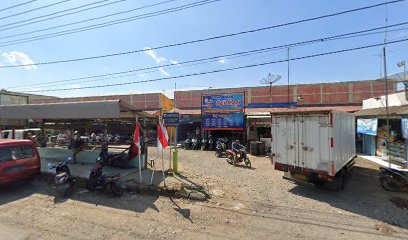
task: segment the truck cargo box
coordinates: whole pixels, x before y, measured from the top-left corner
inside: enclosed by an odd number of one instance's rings
[[[355,119],[349,112],[327,111],[294,112],[272,113],[272,144],[271,142],[272,153],[275,163],[275,169],[289,172],[314,173],[313,177],[324,178],[329,179],[333,177],[355,158]]]

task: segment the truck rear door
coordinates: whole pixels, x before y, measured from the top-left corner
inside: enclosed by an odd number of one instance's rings
[[[272,128],[272,152],[276,157],[276,162],[289,165],[295,165],[297,161],[297,137],[298,139],[296,128],[297,130],[297,124],[295,120],[295,115],[278,115],[273,117]]]
[[[297,166],[299,167],[317,170],[321,170],[319,169],[322,168],[322,163],[327,163],[329,158],[330,139],[329,130],[329,116],[326,114],[304,114],[297,117],[299,141],[298,152],[299,161]]]

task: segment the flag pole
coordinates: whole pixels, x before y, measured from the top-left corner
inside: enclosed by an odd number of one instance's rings
[[[165,172],[164,159],[164,154],[163,147],[159,148],[161,149],[162,159],[162,174],[164,186],[166,187],[165,179],[165,175],[164,170]],[[160,119],[159,122],[160,128],[162,128],[162,124],[160,123]]]
[[[142,180],[141,165],[141,147],[140,140],[141,142],[140,136],[138,136],[139,140],[138,142],[139,142],[137,146],[133,146],[138,148],[138,163],[139,173],[140,181],[142,184]],[[138,118],[136,115],[136,129],[138,129],[138,125],[139,127],[139,132],[136,133],[140,135],[140,126],[139,126],[138,122]]]
[[[170,152],[169,159],[169,169],[168,171],[170,174],[171,170],[172,156],[171,151],[171,139],[169,136],[169,154]]]

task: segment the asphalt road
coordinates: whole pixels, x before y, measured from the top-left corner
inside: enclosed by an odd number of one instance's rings
[[[55,198],[52,182],[45,178],[40,178],[30,184],[21,184],[0,189],[0,239],[195,239],[408,239],[408,211],[404,204],[408,199],[407,194],[385,192],[379,184],[377,166],[359,159],[353,174],[347,183],[346,190],[341,192],[334,192],[323,189],[297,185],[283,179],[281,172],[275,171],[267,158],[251,157],[253,169],[231,166],[223,159],[217,159],[212,152],[190,151],[180,150],[181,174],[194,184],[204,185],[212,195],[210,201],[200,202],[164,197],[148,196],[126,193],[120,198],[111,197],[99,192],[93,193],[79,187],[68,199]],[[152,158],[156,149],[150,149]]]

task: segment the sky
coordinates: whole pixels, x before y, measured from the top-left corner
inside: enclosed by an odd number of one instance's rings
[[[179,46],[157,49],[152,48],[271,26],[385,2],[374,0],[350,0],[338,1],[316,0],[287,0],[283,1],[259,0],[222,0],[183,10],[159,15],[152,13],[193,3],[201,0],[179,0],[175,1],[153,0],[38,0],[28,4],[9,9],[3,9],[18,3],[11,0],[3,0],[0,9],[0,66],[37,63],[80,58],[140,50],[145,51],[112,57],[65,63],[11,68],[0,68],[0,89],[64,97],[110,95],[136,93],[162,92],[172,98],[175,86],[179,90],[214,88],[260,86],[262,79],[270,74],[283,76],[277,85],[288,83],[288,64],[285,62],[231,71],[151,82],[86,89],[71,89],[92,86],[159,79],[287,59],[287,48],[251,55],[232,58],[220,57],[204,63],[186,66],[181,62],[295,43],[384,26],[387,14],[389,25],[407,21],[406,12],[408,1],[318,20],[220,39]],[[382,77],[382,46],[328,56],[289,61],[290,84],[349,81],[376,79]],[[321,42],[307,45],[290,47],[289,56],[293,58],[380,43],[384,42],[384,32],[360,37]],[[15,40],[79,28],[101,23],[138,16],[136,20],[81,32],[27,42],[19,42]],[[396,65],[400,60],[408,60],[408,42],[387,45],[387,66],[389,75],[403,71]],[[388,28],[387,41],[408,39],[408,24],[395,28]],[[155,69],[110,77],[65,81],[71,79],[155,67]],[[76,7],[93,9],[23,26],[19,25],[45,19],[44,15],[56,16],[75,11],[65,11]],[[111,14],[115,15],[74,24],[73,23]],[[70,88],[65,91],[48,91],[62,88]],[[124,11],[128,13],[117,14]]]

